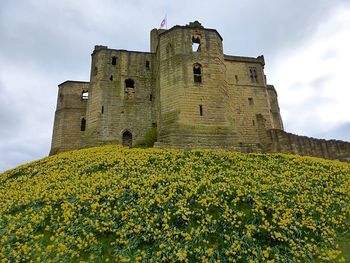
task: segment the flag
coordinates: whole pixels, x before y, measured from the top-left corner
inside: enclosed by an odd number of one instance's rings
[[[161,21],[160,28],[161,30],[166,24],[166,17],[163,17],[165,18]]]

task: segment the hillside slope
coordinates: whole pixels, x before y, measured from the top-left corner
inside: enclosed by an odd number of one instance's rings
[[[337,243],[341,238],[343,247],[349,249],[348,239],[350,192],[350,164],[328,161],[314,158],[283,155],[246,154],[199,150],[187,151],[151,149],[130,149],[113,146],[105,146],[60,154],[21,166],[0,175],[0,258],[6,262],[23,261],[83,261],[153,262],[160,261],[199,262],[231,261],[246,262],[308,262],[345,260]]]

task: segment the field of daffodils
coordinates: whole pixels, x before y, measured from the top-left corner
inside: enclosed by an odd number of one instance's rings
[[[115,146],[104,146],[60,154],[21,166],[0,174],[0,262],[214,262],[346,262],[346,250],[350,250],[350,164],[313,158],[279,154],[275,155],[230,153],[223,151],[195,150],[189,151],[150,149],[131,149]]]

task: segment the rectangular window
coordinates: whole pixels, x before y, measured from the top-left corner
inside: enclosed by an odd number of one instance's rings
[[[199,110],[200,116],[203,116],[203,106],[201,105],[199,105]]]
[[[85,118],[82,118],[81,120],[81,124],[80,129],[81,131],[85,131],[86,127],[86,122]]]
[[[253,98],[248,98],[249,105],[254,105],[254,103]]]
[[[115,57],[112,57],[112,65],[114,65],[115,66],[117,62],[117,57],[113,56]]]
[[[88,100],[89,96],[89,94],[87,90],[83,90],[81,96],[81,100]],[[63,94],[62,97],[63,99]]]
[[[149,69],[150,67],[150,62],[148,61],[146,61],[146,68]]]
[[[102,115],[104,112],[104,106],[102,106],[101,111]]]

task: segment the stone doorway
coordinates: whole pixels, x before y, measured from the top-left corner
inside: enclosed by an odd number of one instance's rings
[[[127,131],[124,132],[122,136],[122,145],[125,147],[131,147],[132,145],[132,134],[131,132],[127,130]]]

